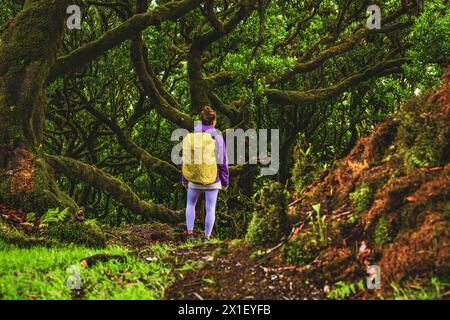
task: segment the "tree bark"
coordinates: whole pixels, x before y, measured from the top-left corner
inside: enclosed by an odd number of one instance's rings
[[[68,207],[75,210],[77,206],[74,201],[59,190],[43,156],[42,144],[43,136],[45,99],[44,94],[44,86],[50,69],[54,63],[58,48],[61,44],[65,26],[66,11],[69,1],[65,0],[27,0],[24,4],[22,11],[11,21],[5,31],[0,47],[0,201],[9,205],[38,213],[42,213],[51,208],[64,208]]]

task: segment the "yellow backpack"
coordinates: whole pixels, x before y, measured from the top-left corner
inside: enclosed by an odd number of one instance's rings
[[[190,182],[205,185],[211,184],[215,182],[217,175],[217,164],[215,150],[215,141],[209,133],[202,132],[188,133],[183,140],[182,155],[183,162],[182,169],[183,176]]]

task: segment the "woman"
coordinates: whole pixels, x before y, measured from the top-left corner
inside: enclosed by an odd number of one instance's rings
[[[182,178],[183,186],[187,188],[187,197],[186,218],[188,238],[190,240],[194,239],[193,231],[195,218],[195,209],[198,198],[204,191],[206,201],[205,238],[210,239],[215,220],[215,212],[217,199],[219,190],[228,188],[229,184],[229,173],[227,153],[223,137],[219,134],[215,128],[217,121],[216,113],[210,106],[205,106],[201,113],[201,120],[202,124],[194,128],[194,132],[205,132],[211,134],[215,142],[215,153],[217,165],[217,175],[214,183],[205,185],[188,181],[182,173]]]

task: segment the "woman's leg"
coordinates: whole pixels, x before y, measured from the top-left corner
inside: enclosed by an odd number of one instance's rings
[[[210,237],[214,225],[215,219],[215,213],[217,198],[219,190],[206,190],[205,192],[206,204],[206,208],[205,229],[205,235],[206,237]]]
[[[195,218],[195,207],[202,190],[188,188],[187,195],[186,219],[188,233],[190,233],[193,231]]]

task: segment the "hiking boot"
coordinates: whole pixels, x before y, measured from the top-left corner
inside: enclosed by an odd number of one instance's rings
[[[194,241],[195,239],[195,238],[194,234],[187,234],[186,240],[187,239],[189,241]]]

